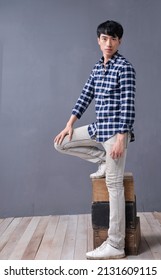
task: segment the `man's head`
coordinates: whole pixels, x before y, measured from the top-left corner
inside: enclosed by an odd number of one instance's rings
[[[108,35],[114,37],[119,37],[117,38],[121,39],[123,35],[123,29],[122,25],[117,22],[110,20],[107,21],[102,23],[97,27],[97,37],[100,38],[101,34]]]
[[[103,54],[105,63],[116,53],[121,42],[121,39],[123,35],[123,27],[118,23],[114,21],[106,21],[98,26],[97,31],[98,43]]]

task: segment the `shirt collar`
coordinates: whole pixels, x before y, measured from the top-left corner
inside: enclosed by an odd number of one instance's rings
[[[108,60],[107,64],[113,64],[120,55],[119,55],[118,51]],[[99,62],[101,64],[103,64],[104,60],[104,57],[102,57]]]

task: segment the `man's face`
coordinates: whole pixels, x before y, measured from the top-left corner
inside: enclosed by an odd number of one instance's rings
[[[122,40],[117,37],[113,37],[108,35],[102,34],[101,34],[99,39],[98,37],[98,43],[102,52],[104,57],[109,59],[115,54],[118,49],[119,46],[121,42],[121,41]]]

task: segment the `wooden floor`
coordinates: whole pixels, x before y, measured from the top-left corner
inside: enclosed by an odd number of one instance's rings
[[[80,260],[86,259],[84,254],[88,251],[93,249],[93,232],[91,222],[91,216],[87,214],[85,215],[74,215],[54,216],[34,217],[12,218],[0,219],[0,260],[4,259],[21,260],[26,259],[31,260],[35,259],[40,260],[55,260],[53,259],[71,260],[75,259]],[[140,217],[141,235],[141,241],[138,255],[127,256],[127,259],[152,259],[161,260],[161,213],[155,212],[154,213],[148,212],[136,214]]]

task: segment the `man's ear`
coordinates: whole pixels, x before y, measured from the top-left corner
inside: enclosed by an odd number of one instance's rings
[[[97,39],[98,45],[100,45],[100,38],[98,36]]]
[[[121,44],[122,40],[122,38],[119,39],[119,44]]]

